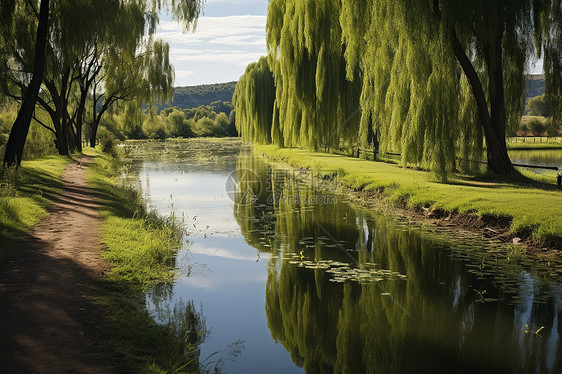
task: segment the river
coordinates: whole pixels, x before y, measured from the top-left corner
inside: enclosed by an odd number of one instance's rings
[[[540,262],[529,261],[516,246],[508,250],[493,243],[481,243],[471,235],[453,238],[384,211],[367,210],[350,203],[346,197],[328,190],[306,170],[295,170],[269,165],[260,155],[254,155],[236,139],[128,143],[130,173],[138,179],[149,204],[163,216],[172,216],[185,227],[183,246],[177,255],[178,279],[172,286],[155,288],[147,294],[146,306],[157,322],[164,323],[174,309],[192,303],[200,312],[208,332],[201,347],[200,359],[207,371],[217,368],[229,373],[434,372],[535,372],[556,373],[562,370],[562,347],[560,343],[562,302],[560,272],[553,273]]]
[[[543,150],[510,150],[509,153],[511,159],[513,163],[525,165],[545,166],[554,167],[562,167],[562,150],[558,149],[545,149]]]

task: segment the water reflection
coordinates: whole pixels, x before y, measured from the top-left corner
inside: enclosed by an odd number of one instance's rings
[[[228,177],[236,168],[236,159],[241,147],[240,140],[227,140],[223,142],[201,139],[193,139],[185,141],[132,143],[134,147],[130,152],[130,173],[139,180],[144,193],[151,204],[163,216],[175,215],[185,226],[184,247],[177,255],[178,279],[167,289],[155,289],[147,295],[147,308],[156,320],[162,323],[177,308],[182,309],[188,306],[193,310],[204,314],[207,333],[200,350],[201,372],[220,370],[237,373],[258,372],[279,373],[302,372],[301,368],[296,367],[281,344],[276,344],[271,338],[264,309],[268,254],[263,254],[258,258],[256,250],[245,242],[232,211],[233,202],[225,190]]]
[[[513,163],[528,165],[547,166],[562,167],[562,150],[558,149],[546,149],[542,150],[510,150],[509,153],[511,159]]]
[[[209,333],[201,346],[200,359],[211,370],[220,358],[228,372],[334,372],[437,372],[482,371],[559,372],[561,354],[559,341],[561,301],[560,272],[536,261],[528,262],[516,249],[506,254],[504,248],[481,248],[481,239],[463,238],[452,246],[426,230],[348,204],[340,196],[325,192],[308,170],[273,169],[259,158],[240,150],[240,143],[192,140],[184,142],[134,143],[131,167],[153,205],[165,216],[173,212],[187,225],[186,246],[175,259],[181,274],[174,285],[154,290],[147,295],[147,306],[156,320],[163,323],[171,318],[186,326],[194,325],[192,315],[199,315]],[[186,334],[186,339],[200,339],[204,336]]]
[[[544,276],[532,275],[520,264],[505,261],[500,255],[487,255],[486,251],[477,250],[467,254],[438,245],[424,237],[417,229],[397,225],[395,221],[351,206],[335,196],[310,187],[310,183],[299,183],[302,172],[274,172],[264,163],[253,157],[242,156],[238,159],[237,170],[251,170],[259,176],[263,188],[239,178],[238,186],[243,190],[237,196],[254,196],[252,200],[239,199],[233,209],[246,241],[260,251],[270,253],[266,291],[267,322],[273,339],[282,343],[296,365],[304,367],[306,373],[357,372],[473,372],[477,370],[489,372],[560,372],[562,354],[559,342],[560,285]]]

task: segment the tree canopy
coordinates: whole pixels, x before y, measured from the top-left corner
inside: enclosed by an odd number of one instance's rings
[[[66,154],[75,147],[80,148],[81,128],[87,114],[86,101],[93,101],[93,112],[89,113],[93,136],[100,117],[116,100],[135,100],[146,103],[163,102],[172,98],[174,74],[169,58],[169,46],[164,42],[153,37],[158,21],[158,13],[163,9],[168,9],[175,19],[182,21],[186,28],[193,24],[198,16],[201,8],[201,0],[163,0],[143,1],[104,0],[98,1],[36,0],[24,2],[7,1],[2,3],[0,10],[2,25],[2,37],[0,41],[1,87],[5,94],[22,103],[8,142],[4,162],[8,164],[19,164],[30,121],[34,117],[36,101],[51,118],[52,126],[40,123],[55,133],[60,154]]]
[[[246,139],[261,143],[270,143],[272,135],[273,109],[275,98],[275,87],[272,74],[269,68],[266,57],[262,57],[258,62],[248,65],[244,74],[236,85],[233,100],[237,117],[236,125],[238,133]]]
[[[347,54],[348,74],[357,68],[364,72],[362,101],[363,121],[374,118],[371,126],[380,133],[380,145],[393,148],[403,153],[404,163],[427,164],[441,176],[456,168],[455,157],[478,160],[482,143],[482,131],[486,140],[489,168],[496,173],[505,174],[513,170],[507,154],[505,139],[506,128],[518,124],[523,108],[525,70],[534,54],[534,16],[537,12],[532,1],[481,1],[461,2],[441,0],[397,1],[374,0],[368,1],[344,0],[341,17],[345,43],[349,45]],[[362,22],[354,22],[355,6],[363,6],[367,15]],[[361,137],[365,138],[366,126],[362,126]],[[460,163],[465,170],[469,163]]]
[[[275,80],[276,92],[274,112],[278,113],[281,139],[271,139],[278,144],[305,146],[314,149],[324,146],[332,148],[371,144],[381,152],[401,152],[403,164],[433,169],[443,180],[453,171],[469,172],[477,164],[486,145],[488,169],[498,174],[509,174],[514,170],[509,159],[505,142],[505,132],[518,126],[524,107],[525,77],[531,62],[543,55],[547,95],[557,122],[562,112],[562,6],[558,0],[479,0],[460,2],[452,0],[399,0],[284,1],[272,0],[269,5],[267,29],[268,61]]]
[[[269,6],[266,30],[267,34],[268,61],[274,77],[276,89],[275,112],[279,117],[279,121],[274,120],[273,132],[280,135],[274,137],[274,142],[291,146],[305,146],[315,149],[323,147],[338,148],[341,140],[345,142],[354,137],[357,131],[359,117],[357,111],[360,81],[351,82],[346,79],[341,30],[339,21],[340,1],[336,0],[317,1],[311,0],[272,0]],[[275,127],[278,122],[279,130]]]

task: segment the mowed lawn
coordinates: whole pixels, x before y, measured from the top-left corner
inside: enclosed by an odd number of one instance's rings
[[[530,234],[532,239],[538,242],[557,243],[562,240],[562,192],[538,182],[529,184],[518,182],[491,182],[457,178],[445,183],[436,182],[432,173],[402,167],[398,165],[355,158],[339,155],[321,153],[298,149],[279,148],[275,146],[254,145],[255,150],[277,160],[282,160],[293,166],[315,169],[324,174],[329,174],[337,171],[340,183],[359,190],[379,190],[384,198],[394,203],[403,203],[410,207],[429,207],[433,209],[442,209],[448,212],[471,213],[480,216],[505,217],[512,218],[511,230],[515,234]]]

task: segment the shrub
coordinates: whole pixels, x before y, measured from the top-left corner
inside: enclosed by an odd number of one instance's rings
[[[546,129],[546,124],[538,118],[534,118],[529,120],[528,125],[527,123],[528,126],[535,136],[540,135],[544,133]]]
[[[142,125],[142,129],[145,136],[152,139],[166,139],[166,129],[164,124],[160,116],[156,115],[148,115],[144,121]]]
[[[547,119],[546,124],[546,132],[548,136],[558,136],[561,131],[562,127],[562,123],[560,121],[556,121],[551,117]]]
[[[537,96],[530,99],[529,100],[527,107],[530,111],[528,115],[531,115],[531,112],[538,116],[542,116],[546,117],[550,116],[550,108],[547,98],[546,100],[545,93],[541,95]]]
[[[196,122],[194,128],[193,127],[193,132],[198,136],[204,137],[215,136],[217,132],[216,129],[216,125],[214,120],[210,118],[206,117],[203,117]]]
[[[109,154],[113,156],[117,155],[117,143],[115,135],[108,130],[104,127],[100,127],[98,130],[97,135],[101,148],[102,152]]]
[[[169,132],[172,137],[181,137],[188,138],[194,136],[189,122],[185,117],[184,113],[182,111],[174,109],[169,114],[167,119]]]
[[[45,156],[55,154],[57,153],[54,140],[55,140],[53,133],[36,123],[32,122],[29,131],[26,141],[24,151],[24,159],[31,159]]]

